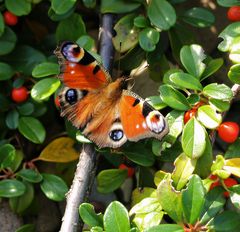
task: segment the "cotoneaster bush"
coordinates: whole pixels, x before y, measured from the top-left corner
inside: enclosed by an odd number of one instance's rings
[[[204,51],[204,45],[197,44],[191,31],[193,27],[199,29],[214,26],[215,18],[211,10],[201,7],[184,8],[186,0],[153,0],[149,1],[137,0],[128,1],[100,0],[67,1],[57,0],[46,1],[36,0],[2,0],[1,4],[0,27],[0,198],[8,200],[11,210],[27,219],[32,212],[38,215],[39,191],[52,201],[63,201],[71,183],[82,143],[90,142],[66,121],[59,117],[57,92],[61,84],[57,77],[60,71],[59,66],[53,52],[60,41],[67,40],[74,41],[93,54],[101,63],[101,59],[96,52],[97,41],[87,32],[100,29],[98,15],[108,13],[117,15],[114,30],[113,44],[118,55],[114,65],[125,75],[129,75],[132,70],[147,63],[148,77],[144,78],[147,85],[150,77],[159,87],[159,92],[148,97],[149,102],[166,116],[171,131],[162,141],[146,140],[135,143],[130,143],[118,150],[96,149],[101,154],[97,174],[97,190],[101,193],[118,192],[125,180],[132,180],[133,184],[131,202],[126,203],[121,197],[109,204],[104,212],[95,213],[93,206],[87,202],[79,205],[79,214],[86,226],[86,231],[143,231],[147,232],[162,231],[238,231],[240,219],[239,211],[240,143],[237,123],[230,136],[228,130],[220,128],[225,124],[224,114],[230,110],[231,102],[236,98],[234,90],[238,89],[240,70],[239,50],[240,22],[231,23],[219,34],[218,57],[212,57]],[[223,55],[228,53],[231,64],[226,77],[232,82],[231,86],[218,82],[216,72],[224,65]],[[216,135],[222,137],[222,131],[224,136],[224,148],[220,154],[214,154],[213,147]],[[222,7],[232,7],[239,2],[220,0],[215,2]],[[34,224],[23,225],[18,231],[34,231]],[[168,163],[171,168],[165,168]]]

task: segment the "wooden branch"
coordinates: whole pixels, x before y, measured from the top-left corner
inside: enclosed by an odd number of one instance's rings
[[[67,194],[66,203],[66,207],[64,215],[62,219],[62,223],[61,227],[60,232],[75,232],[81,230],[81,228],[78,211],[79,205],[85,201],[89,194],[94,180],[96,171],[98,156],[99,156],[95,150],[93,144],[84,144],[81,152],[72,184],[71,188]],[[102,26],[100,29],[100,55],[102,56],[103,62],[104,67],[109,71],[111,71],[113,60],[113,52],[112,39],[113,15],[109,14],[104,14],[102,20]]]
[[[231,89],[233,93],[233,97],[230,103],[230,106],[236,98],[240,92],[240,85],[238,84],[234,84]],[[212,144],[212,146],[215,142],[216,138],[216,131],[215,129],[213,133],[212,133],[210,137]],[[224,119],[227,113],[228,112],[224,112],[222,115],[223,120]]]

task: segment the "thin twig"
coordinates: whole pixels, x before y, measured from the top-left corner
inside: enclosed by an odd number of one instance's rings
[[[74,177],[71,188],[67,194],[66,207],[64,215],[62,219],[62,223],[61,227],[60,232],[75,232],[81,230],[78,209],[80,204],[84,202],[88,196],[92,186],[96,171],[98,156],[95,150],[93,145],[89,144],[84,144],[79,159]],[[113,21],[113,15],[109,14],[105,14],[102,18],[102,26],[100,30],[100,55],[102,56],[103,62],[104,67],[109,71],[111,71],[113,59],[112,33]]]
[[[233,93],[233,97],[230,103],[230,105],[232,104],[235,99],[236,99],[240,92],[240,85],[238,84],[234,84],[231,89]],[[216,138],[216,130],[214,130],[210,137],[212,144],[212,146],[215,142]],[[227,111],[222,114],[222,118],[224,119],[227,113]]]

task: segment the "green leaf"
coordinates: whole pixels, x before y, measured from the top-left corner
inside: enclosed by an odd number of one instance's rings
[[[134,18],[134,25],[139,28],[144,28],[149,26],[150,24],[146,17],[142,16],[144,15],[140,15]]]
[[[232,99],[233,95],[232,91],[227,85],[223,84],[212,83],[204,87],[203,92],[204,95],[208,97],[220,100],[229,101]]]
[[[217,0],[217,3],[221,6],[225,7],[229,7],[233,6],[240,5],[240,0]]]
[[[97,187],[98,191],[102,193],[108,193],[113,191],[120,187],[127,177],[127,170],[113,169],[107,169],[109,170],[104,170],[99,173],[97,177],[98,186]]]
[[[10,54],[6,57],[6,61],[7,61],[14,67],[15,71],[17,71],[21,73],[23,73],[30,76],[32,73],[33,68],[38,64],[47,60],[44,54],[38,50],[34,48],[27,45],[20,45],[12,52],[14,52],[14,56],[12,53]]]
[[[8,80],[12,78],[11,77],[14,75],[14,71],[10,65],[6,63],[0,62],[0,81],[4,80]]]
[[[10,167],[13,172],[15,172],[20,166],[22,162],[23,158],[23,156],[24,156],[22,151],[20,150],[16,150],[16,151],[13,162],[11,163]]]
[[[164,103],[163,102],[161,98],[159,97],[161,96],[150,96],[146,98],[146,102],[147,100],[149,104],[153,106],[156,110],[160,110],[166,107],[167,105]]]
[[[235,142],[229,145],[227,150],[224,156],[226,158],[224,159],[236,158],[240,158],[240,148],[239,150],[240,144],[240,139],[238,138]]]
[[[205,201],[204,196],[205,198],[205,190],[200,177],[196,175],[193,175],[190,179],[186,189],[182,191],[182,202],[184,214],[187,221],[189,223],[192,225],[195,224],[200,217],[200,214],[202,210]]]
[[[31,2],[30,2],[27,0],[5,0],[5,5],[8,10],[14,14],[18,16],[28,15],[31,11]]]
[[[207,65],[201,77],[201,81],[202,81],[208,77],[216,72],[223,64],[223,59],[221,58],[217,58],[219,59],[212,59],[205,65]]]
[[[225,211],[218,215],[213,219],[213,224],[215,231],[220,232],[239,232],[240,224],[240,217],[239,213],[232,211]]]
[[[159,90],[162,101],[174,109],[178,110],[185,111],[191,108],[185,96],[180,92],[176,90],[172,87],[169,85],[163,85],[161,86],[160,86]]]
[[[230,106],[230,102],[229,101],[225,101],[216,99],[209,99],[209,104],[216,110],[220,112],[223,112],[229,110]]]
[[[115,201],[111,203],[110,204],[107,208],[104,214],[104,227],[106,232],[113,232],[111,231],[118,232],[129,232],[130,228],[130,224],[128,215],[128,211],[126,209],[120,202],[116,201]]]
[[[5,29],[3,34],[1,35],[0,40],[0,55],[5,55],[11,52],[14,48],[16,44],[17,38],[16,34],[12,31],[9,27],[5,26]]]
[[[59,177],[55,175],[51,174],[42,174],[43,180],[40,184],[41,189],[48,199],[55,201],[61,201],[65,199],[65,194],[67,193],[68,189],[68,188],[65,182]]]
[[[219,43],[218,48],[220,51],[224,52],[231,51],[233,47],[238,45],[239,44],[240,34],[240,22],[236,22],[228,25],[219,35],[219,37],[223,39],[223,41]]]
[[[160,204],[165,212],[176,222],[182,222],[183,215],[182,202],[182,196],[181,192],[177,191],[172,187],[170,177],[171,179],[170,174],[167,174],[164,180],[162,180],[158,186],[157,190],[157,194]]]
[[[122,53],[123,53],[134,47],[138,42],[138,39],[139,29],[134,26],[133,21],[136,16],[136,14],[129,14],[123,17],[115,24],[114,29],[116,33],[116,35],[112,38],[113,44],[116,50]]]
[[[46,62],[39,64],[37,66],[36,65],[32,72],[32,76],[36,78],[47,77],[45,76],[55,75],[59,74],[60,70],[59,69],[59,65],[55,63]]]
[[[213,13],[204,8],[198,7],[194,7],[186,11],[182,17],[183,21],[184,21],[189,24],[193,26],[201,28],[208,27],[212,26],[215,20]]]
[[[9,129],[16,129],[18,127],[19,113],[18,114],[17,110],[13,109],[14,110],[9,111],[6,116],[6,125],[7,125]]]
[[[87,203],[82,203],[79,207],[79,212],[80,216],[84,223],[90,226],[90,227],[94,227],[97,226],[102,227],[103,225],[103,217],[101,213],[97,214],[95,213],[94,208],[91,204]]]
[[[129,213],[130,216],[136,214],[145,214],[156,211],[156,210],[159,211],[161,210],[161,206],[157,198],[149,197],[147,197],[132,207]]]
[[[42,181],[42,177],[41,174],[36,171],[32,169],[22,169],[17,173],[17,177],[18,176],[29,182],[34,183],[38,183]]]
[[[30,115],[34,112],[34,107],[33,103],[29,102],[26,102],[22,104],[17,106],[17,108],[20,114],[25,116]]]
[[[145,230],[143,231],[146,232],[184,232],[183,226],[182,228],[180,225],[174,224],[160,224],[162,225],[158,225]]]
[[[76,42],[79,46],[87,50],[91,50],[94,47],[95,43],[94,39],[88,35],[84,35],[80,36]]]
[[[117,0],[102,0],[100,9],[101,13],[115,13],[119,14],[124,13],[128,13],[133,11],[139,7],[140,5],[140,4],[136,2],[132,2],[121,0],[115,1]]]
[[[51,6],[54,11],[58,14],[61,15],[66,13],[67,12],[73,7],[76,2],[76,0],[52,0],[51,2]]]
[[[222,121],[222,117],[221,114],[216,113],[216,111],[209,105],[205,105],[198,108],[197,118],[206,128],[211,129],[215,129],[220,125]]]
[[[124,150],[124,155],[129,159],[135,163],[136,163],[142,166],[149,167],[153,165],[155,160],[154,154],[149,151],[144,145],[145,144],[130,144],[132,145],[125,149]]]
[[[5,144],[1,146],[0,147],[0,169],[7,168],[11,168],[11,166],[14,162],[16,155],[16,150],[14,146],[10,144],[6,143],[8,144]]]
[[[196,160],[191,159],[188,157],[183,153],[178,156],[174,163],[175,168],[172,174],[172,179],[174,183],[176,190],[181,190],[185,185],[188,181],[194,170],[196,165]]]
[[[199,176],[203,178],[206,178],[210,175],[211,171],[211,166],[213,162],[213,150],[212,145],[210,141],[209,136],[206,136],[205,142],[206,140],[206,146],[204,151],[202,155],[197,161],[194,172],[199,175]]]
[[[81,15],[74,13],[69,17],[67,18],[62,20],[58,25],[56,31],[56,38],[58,42],[66,40],[70,40],[75,41],[81,36],[85,34],[86,34],[86,30],[84,21],[82,19]]]
[[[65,19],[69,17],[73,13],[75,9],[74,7],[69,9],[66,13],[62,14],[61,15],[57,14],[56,13],[52,8],[51,6],[48,11],[48,15],[51,20],[54,21],[60,21]]]
[[[201,46],[196,44],[193,44],[189,46],[187,45],[183,46],[180,52],[180,58],[183,65],[188,72],[192,75],[198,78],[202,75],[205,69],[206,65],[202,62],[206,57],[204,53],[204,51]]]
[[[223,197],[223,192],[221,188],[216,188],[216,187],[209,192],[208,192],[205,198],[205,201],[202,212],[201,213],[201,221],[200,219],[201,224],[205,224],[209,221],[223,209],[225,202],[224,195]]]
[[[90,8],[94,8],[96,5],[96,0],[83,0],[83,5],[84,3],[85,7]]]
[[[148,7],[147,14],[152,24],[162,30],[167,30],[175,24],[176,20],[176,14],[174,8],[165,0],[153,0],[149,3]]]
[[[178,72],[174,73],[169,76],[169,80],[177,86],[183,89],[199,90],[200,91],[202,90],[202,86],[200,82],[193,76],[189,74],[181,72]]]
[[[9,203],[12,210],[16,213],[21,213],[29,207],[34,197],[34,190],[33,185],[27,182],[23,182],[23,185],[24,183],[26,189],[23,195],[16,197],[10,198],[10,199]]]
[[[139,44],[142,48],[144,50],[148,52],[154,51],[159,40],[160,36],[160,34],[156,29],[148,27],[149,28],[146,28],[139,33]]]
[[[4,19],[2,14],[0,11],[0,36],[3,34],[5,27]]]
[[[61,83],[60,83],[59,79],[55,78],[46,78],[41,80],[34,85],[31,90],[31,95],[34,100],[40,102],[47,99],[57,90]]]
[[[231,67],[228,73],[228,76],[231,81],[236,84],[240,84],[240,64],[236,64],[232,66]]]
[[[9,198],[20,196],[24,194],[26,189],[25,185],[21,182],[17,180],[13,179],[11,180],[5,179],[7,180],[1,180],[0,183],[0,197],[4,197]]]
[[[22,226],[15,231],[16,232],[35,232],[36,230],[35,225],[33,224],[26,224]]]
[[[198,121],[195,117],[194,117],[190,119],[184,127],[182,135],[182,146],[183,150],[188,157],[192,159],[196,159],[200,157],[203,153],[205,149],[206,143],[206,133],[205,129]]]
[[[40,144],[45,140],[46,134],[45,128],[44,128],[42,124],[38,119],[31,117],[22,117],[19,119],[19,123],[18,128],[21,134],[26,138],[33,142],[33,143]]]

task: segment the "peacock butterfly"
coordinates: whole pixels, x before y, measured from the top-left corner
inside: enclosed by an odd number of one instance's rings
[[[137,141],[144,138],[153,137],[160,140],[168,133],[169,129],[166,121],[162,114],[141,98],[136,94],[127,89],[127,79],[123,77],[117,79],[116,81],[112,82],[109,73],[97,62],[95,58],[77,44],[72,42],[64,42],[54,51],[58,58],[61,70],[59,77],[64,86],[59,93],[61,116],[66,116],[68,120],[72,122],[73,125],[81,130],[82,134],[98,145],[99,148],[108,147],[117,148],[124,144],[127,140],[132,141]]]

